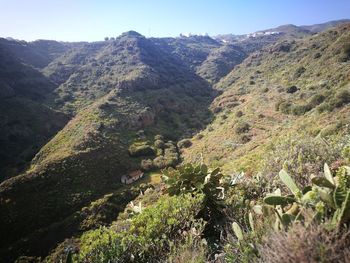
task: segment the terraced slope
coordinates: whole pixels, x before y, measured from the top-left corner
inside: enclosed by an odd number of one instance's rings
[[[222,166],[229,172],[242,170],[257,171],[261,168],[260,160],[264,158],[264,153],[267,146],[290,132],[305,133],[315,136],[332,128],[339,132],[348,128],[349,118],[350,86],[350,68],[349,59],[350,25],[345,25],[300,40],[282,41],[251,54],[242,64],[238,66],[219,82],[216,87],[224,92],[211,105],[212,110],[217,113],[213,122],[204,130],[194,137],[192,146],[184,152],[185,160],[194,160],[199,154],[204,157],[205,162]]]

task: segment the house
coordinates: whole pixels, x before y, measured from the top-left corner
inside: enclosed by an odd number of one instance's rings
[[[132,171],[127,174],[122,176],[121,178],[121,182],[125,184],[130,184],[136,181],[144,176],[144,173],[140,170],[136,170]]]

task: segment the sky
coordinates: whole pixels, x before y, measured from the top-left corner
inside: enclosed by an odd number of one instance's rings
[[[158,37],[177,36],[181,33],[188,33],[199,34],[206,33],[213,35],[230,33],[237,34],[244,34],[275,27],[284,24],[306,25],[346,18],[350,18],[350,0],[122,0],[8,0],[0,0],[0,37],[10,37],[30,41],[38,39],[50,39],[64,41],[96,41],[103,40],[106,36],[115,37],[126,31],[134,30],[148,37]]]

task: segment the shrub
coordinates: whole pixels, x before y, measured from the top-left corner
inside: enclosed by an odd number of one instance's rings
[[[319,224],[321,225],[312,224],[307,227],[301,224],[295,224],[287,231],[273,232],[265,239],[263,245],[258,249],[263,262],[276,263],[285,262],[283,263],[306,262],[325,262],[329,263],[336,262],[348,262],[350,256],[350,252],[349,248],[350,244],[350,233],[348,229],[340,232],[336,230],[330,230],[327,228],[327,224]]]
[[[128,152],[129,150],[129,155],[133,157],[147,156],[154,155],[155,153],[154,149],[146,142],[142,142],[138,143],[135,142],[129,147]]]
[[[228,186],[223,179],[224,176],[221,172],[219,168],[217,168],[211,171],[203,164],[196,165],[190,164],[186,164],[178,167],[176,170],[171,168],[164,171],[163,178],[167,185],[167,192],[171,195],[178,195],[190,193],[200,193],[204,195],[203,205],[203,209],[199,212],[199,216],[207,222],[207,226],[205,230],[205,235],[216,243],[220,236],[220,229],[218,228],[223,219],[225,206],[223,202],[223,199]]]
[[[190,147],[192,144],[191,140],[189,139],[182,139],[184,140],[180,140],[177,144],[177,146],[179,149],[186,148]]]
[[[241,134],[249,131],[250,129],[250,125],[246,122],[242,122],[244,121],[237,123],[235,126],[235,133],[237,134]]]
[[[164,137],[161,135],[155,135],[154,138],[154,140],[164,140]]]
[[[278,111],[282,112],[284,114],[290,114],[291,110],[292,104],[291,102],[282,101],[282,102],[278,104]]]
[[[348,43],[346,43],[343,47],[340,53],[341,54],[339,58],[339,61],[342,62],[348,62],[346,61],[350,60],[350,44]]]
[[[128,225],[124,226],[124,230],[116,231],[112,228],[102,228],[84,233],[81,238],[80,253],[75,257],[76,261],[90,263],[101,262],[152,262],[156,259],[163,263],[169,255],[169,253],[192,239],[194,244],[198,243],[204,224],[202,220],[194,219],[202,207],[203,195],[198,194],[194,195],[189,194],[187,195],[175,196],[171,197],[165,196],[160,198],[154,205],[144,209],[141,213],[134,216]]]
[[[347,90],[342,90],[338,92],[337,92],[334,98],[331,102],[334,106],[334,107],[338,107],[337,108],[349,103],[350,103],[350,92]]]
[[[165,145],[164,141],[159,139],[157,139],[156,141],[155,139],[154,145],[155,147],[160,149],[164,149]]]
[[[298,88],[294,85],[292,86],[291,86],[286,89],[286,93],[290,93],[290,94],[294,93],[298,91]]]
[[[323,163],[332,163],[341,158],[341,153],[344,146],[344,139],[334,141],[321,139],[317,137],[305,136],[289,136],[278,141],[271,145],[264,155],[263,168],[262,173],[265,177],[272,178],[280,171],[281,167],[284,167],[288,172],[294,176],[293,178],[300,186],[304,186],[309,183],[310,178],[306,176],[311,174],[318,175],[323,172]]]
[[[294,74],[294,78],[298,78],[307,70],[302,66],[301,66],[297,68]]]
[[[350,103],[350,92],[347,90],[342,90],[340,91],[339,91],[331,98],[326,102],[323,103],[318,109],[319,112],[328,111],[332,111],[336,108],[339,108],[349,103]]]
[[[312,109],[311,105],[307,104],[303,104],[305,105],[295,105],[291,107],[291,111],[293,115],[295,115],[299,116],[304,115],[304,114]]]
[[[251,140],[251,136],[250,136],[246,134],[243,134],[239,136],[239,142],[243,144],[247,143]]]
[[[321,57],[321,55],[318,51],[314,56],[314,59],[317,59]]]
[[[321,94],[316,94],[312,97],[311,98],[309,102],[309,105],[313,108],[320,104],[325,100],[325,96]]]
[[[243,112],[240,110],[236,112],[235,116],[239,118],[243,116]]]
[[[141,169],[144,171],[149,171],[153,169],[154,168],[152,160],[148,159],[146,160],[142,160],[141,163]]]
[[[160,156],[156,157],[153,161],[153,165],[157,168],[159,169],[163,169],[167,167],[175,167],[178,163],[179,162],[178,155],[176,154],[165,154],[164,156]]]

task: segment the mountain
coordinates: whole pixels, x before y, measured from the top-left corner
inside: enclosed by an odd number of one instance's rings
[[[176,146],[171,142],[166,142],[164,151],[157,153],[148,145],[154,142],[154,136],[177,141],[183,136],[190,136],[212,119],[208,106],[213,98],[214,92],[206,82],[187,68],[186,64],[171,54],[159,49],[153,41],[133,32],[127,32],[114,41],[88,44],[58,58],[60,65],[54,69],[67,72],[66,68],[74,68],[74,72],[48,96],[44,103],[69,114],[72,118],[63,129],[44,146],[31,162],[31,166],[25,173],[7,180],[0,185],[1,196],[8,213],[0,215],[0,221],[4,223],[0,231],[10,238],[2,240],[2,245],[13,242],[39,229],[64,219],[93,199],[110,191],[121,187],[121,176],[131,170],[140,168],[141,161],[146,158],[152,160],[161,168],[168,163],[173,166],[179,161]],[[144,154],[140,150],[131,158],[130,148],[134,145],[144,146],[149,151]],[[49,77],[60,75],[54,71]],[[56,60],[47,67],[52,68]]]
[[[343,19],[339,20],[336,20],[323,23],[319,24],[309,25],[303,26],[299,26],[304,29],[305,29],[314,33],[318,33],[319,32],[324,31],[331,28],[342,24],[349,23],[350,21],[350,19]]]
[[[317,134],[331,127],[337,126],[339,131],[345,129],[350,116],[348,107],[337,106],[336,100],[343,106],[348,102],[350,68],[349,63],[349,24],[297,40],[281,40],[274,44],[252,54],[214,86],[224,92],[216,98],[211,105],[214,112],[219,112],[212,123],[195,137],[192,145],[184,154],[186,160],[191,160],[201,153],[206,163],[211,163],[219,161],[221,166],[229,172],[233,169],[242,169],[246,171],[256,172],[261,168],[256,160],[261,158],[254,156],[260,154],[267,145],[289,133],[305,133]]]
[[[0,106],[1,124],[0,135],[1,133],[0,150],[1,161],[0,168],[0,181],[10,176],[16,175],[26,167],[28,163],[45,143],[58,131],[64,126],[68,119],[64,114],[53,110],[43,104],[44,97],[55,89],[55,85],[42,74],[30,66],[24,63],[18,58],[10,47],[13,43],[2,40],[0,46]]]
[[[213,167],[220,166],[222,172],[231,175],[245,173],[249,179],[258,177],[271,178],[285,165],[316,155],[311,149],[301,150],[295,156],[287,141],[291,138],[307,145],[316,139],[329,147],[331,138],[345,138],[348,133],[350,93],[350,25],[338,21],[307,27],[287,25],[242,36],[195,36],[171,38],[147,38],[134,31],[125,32],[116,38],[97,42],[68,43],[44,40],[28,42],[0,39],[0,113],[1,117],[0,166],[0,234],[0,262],[69,262],[71,256],[84,258],[77,262],[95,262],[84,251],[91,248],[95,238],[102,247],[115,235],[105,236],[105,231],[123,232],[125,228],[165,242],[156,229],[162,229],[165,220],[177,234],[194,232],[202,220],[193,225],[187,210],[188,206],[197,211],[193,220],[200,218],[207,222],[202,234],[215,233],[211,217],[217,210],[204,210],[194,203],[197,199],[193,189],[199,188],[217,197],[215,175],[222,175]],[[192,178],[178,179],[170,189],[161,182],[159,173],[169,168],[165,174],[173,173],[179,164],[198,161],[209,165],[209,169],[202,166],[192,169],[190,165],[178,168],[181,173],[209,174],[204,181],[214,185],[208,190],[197,181],[187,189],[191,197],[170,197],[164,192],[176,189],[177,183],[186,185]],[[345,162],[339,157],[342,150],[338,146],[325,158],[319,154],[305,167],[318,174],[320,169],[315,160]],[[121,184],[122,177],[140,170],[145,174],[144,178],[130,185]],[[260,196],[271,185],[265,188],[254,188],[247,196]],[[153,214],[141,213],[144,206],[153,209]],[[204,199],[210,209],[216,206],[211,199]],[[134,233],[127,242],[141,242]],[[188,216],[177,217],[175,211],[181,211]],[[140,225],[129,228],[135,218]],[[244,225],[244,217],[234,219]],[[245,205],[233,203],[239,207],[245,211]],[[170,210],[172,218],[167,219],[166,212]],[[257,183],[250,183],[247,188],[256,187]],[[218,242],[213,236],[208,242]],[[153,251],[153,246],[141,245]],[[180,221],[183,228],[175,228]]]

